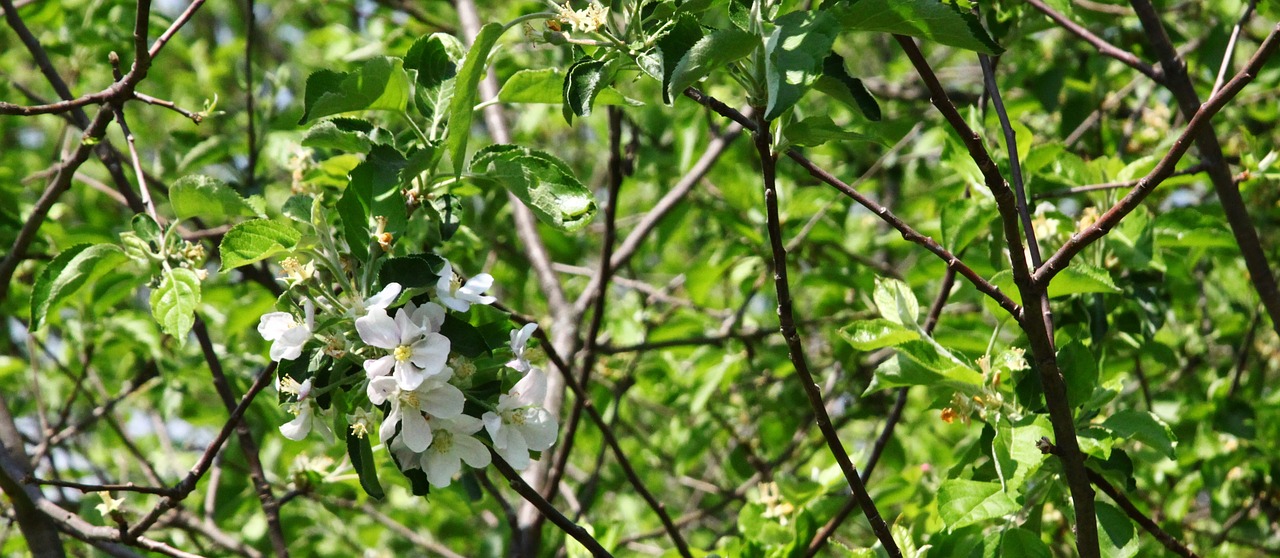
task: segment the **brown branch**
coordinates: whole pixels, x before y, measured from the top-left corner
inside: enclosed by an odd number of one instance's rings
[[[173,495],[164,498],[141,520],[133,526],[129,532],[131,538],[143,533],[158,521],[162,514],[176,507],[195,489],[198,482],[212,465],[217,455],[225,442],[240,423],[241,419],[256,396],[269,385],[274,377],[276,365],[274,361],[265,368],[232,411],[227,421],[185,477],[173,486]]]
[[[903,387],[898,390],[894,405],[885,420],[881,433],[877,438],[861,474],[862,482],[868,482],[885,448],[892,438],[897,425],[901,420],[907,402],[909,387]],[[835,531],[852,512],[856,505],[856,499],[850,498],[815,534],[809,542],[805,556],[809,558],[815,557]],[[926,334],[931,334],[939,321],[944,307],[954,285],[956,274],[954,270],[948,269],[945,274],[936,297],[931,305],[923,328]]]
[[[815,414],[815,420],[830,450],[841,469],[850,488],[876,536],[892,558],[900,558],[902,554],[851,460],[830,420],[821,394],[809,369],[802,342],[794,318],[788,278],[787,262],[779,214],[776,181],[776,156],[772,151],[772,141],[768,122],[763,119],[763,110],[757,110],[757,121],[753,136],[761,162],[763,189],[774,277],[781,331],[788,347],[789,357],[798,375],[810,405]]]
[[[1147,76],[1157,83],[1165,84],[1166,80],[1165,74],[1167,68],[1164,72],[1143,61],[1134,54],[1109,43],[1055,10],[1041,0],[1025,0],[1031,5],[1070,32],[1091,45],[1101,54],[1119,61]]]
[[[1280,335],[1280,288],[1269,264],[1252,220],[1223,154],[1219,140],[1210,122],[1206,122],[1193,137],[1204,161],[1209,165],[1207,172],[1242,255],[1252,281],[1272,322],[1273,329]],[[1149,0],[1130,0],[1168,79],[1167,85],[1177,101],[1181,114],[1190,121],[1202,108],[1198,94],[1165,30],[1159,14]]]
[[[1063,244],[1032,277],[1034,282],[1045,283],[1067,266],[1072,258],[1094,242],[1106,235],[1116,224],[1140,205],[1143,200],[1165,180],[1173,175],[1175,165],[1188,150],[1195,135],[1246,86],[1280,45],[1280,23],[1268,35],[1246,65],[1215,95],[1207,100],[1196,112],[1170,149],[1151,171],[1136,184],[1130,192],[1102,215],[1097,222]]]
[[[998,167],[988,153],[981,137],[971,129],[950,100],[913,39],[905,36],[894,35],[932,94],[931,101],[958,134],[983,175],[985,184],[991,191],[996,202],[1010,256],[1011,271],[1022,300],[1024,317],[1020,323],[1028,338],[1036,369],[1039,374],[1055,437],[1062,450],[1060,455],[1074,506],[1077,549],[1083,558],[1098,558],[1099,552],[1096,517],[1093,503],[1094,493],[1089,483],[1084,465],[1084,456],[1077,441],[1071,404],[1067,399],[1066,384],[1057,364],[1053,336],[1053,322],[1047,295],[1047,284],[1035,281],[1023,250],[1022,237],[1019,228],[1016,195],[1001,175]]]
[[[511,487],[543,515],[563,531],[583,545],[594,557],[613,557],[594,537],[582,527],[565,516],[546,500],[541,494],[522,479],[519,473],[503,460],[501,456],[491,450],[493,465],[508,480]]]
[[[1095,191],[1130,188],[1140,183],[1142,179],[1131,180],[1087,185],[1055,190],[1039,193],[1033,196],[1034,200],[1062,197]],[[1180,176],[1193,175],[1205,171],[1209,166],[1204,163],[1198,163],[1184,169],[1171,173],[1169,178]]]
[[[1165,531],[1148,516],[1138,509],[1128,497],[1114,486],[1101,475],[1089,469],[1088,473],[1090,481],[1105,493],[1136,523],[1153,536],[1169,551],[1185,558],[1198,558],[1198,555],[1187,547],[1180,541]]]
[[[859,192],[854,188],[820,167],[795,150],[788,150],[786,155],[815,177],[838,190],[872,212],[899,232],[905,240],[921,245],[936,255],[968,280],[980,292],[990,297],[1018,321],[1022,320],[1022,310],[1020,306],[996,287],[931,238],[920,233],[887,209]],[[719,114],[735,121],[754,133],[756,125],[735,109],[690,87],[683,93],[688,97],[710,108]]]

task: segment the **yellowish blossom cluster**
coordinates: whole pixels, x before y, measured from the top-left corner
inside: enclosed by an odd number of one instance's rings
[[[569,25],[575,33],[591,33],[596,31],[604,25],[608,14],[608,9],[594,1],[587,7],[581,10],[574,10],[567,1],[560,9],[557,20]]]

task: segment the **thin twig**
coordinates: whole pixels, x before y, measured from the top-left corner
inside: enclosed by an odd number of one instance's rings
[[[1194,136],[1246,86],[1280,45],[1280,23],[1268,35],[1246,65],[1217,94],[1206,101],[1190,120],[1169,151],[1162,157],[1153,170],[1140,180],[1131,191],[1108,210],[1094,224],[1065,242],[1044,264],[1033,276],[1033,282],[1044,283],[1066,267],[1072,258],[1094,242],[1106,235],[1116,224],[1140,205],[1142,201],[1173,173],[1175,165],[1190,148]]]
[[[534,489],[522,479],[519,473],[503,460],[501,456],[491,450],[493,465],[508,480],[511,487],[542,514],[563,531],[583,545],[594,557],[613,557],[594,537],[582,527],[563,515]]]
[[[1001,175],[979,135],[970,128],[955,106],[947,97],[936,75],[912,38],[900,35],[894,36],[933,95],[931,101],[964,142],[971,158],[981,171],[986,185],[995,199],[1009,253],[1012,276],[1021,296],[1024,317],[1018,322],[1026,334],[1041,382],[1055,437],[1063,450],[1059,453],[1074,507],[1077,550],[1083,558],[1099,557],[1098,536],[1093,491],[1088,480],[1084,464],[1084,455],[1079,448],[1071,405],[1067,398],[1066,383],[1057,364],[1053,333],[1053,321],[1047,294],[1047,283],[1036,282],[1023,250],[1022,236],[1019,227],[1016,195]]]
[[[968,280],[980,292],[990,297],[1018,321],[1022,320],[1022,308],[999,289],[930,237],[921,234],[886,208],[867,197],[829,172],[815,164],[806,157],[795,150],[789,150],[786,155],[815,177],[833,187],[871,211],[881,219],[899,231],[905,240],[921,245],[936,255]],[[688,97],[741,124],[749,130],[754,131],[757,126],[736,110],[715,99],[689,87],[684,93]]]
[[[1014,192],[1016,196],[1018,212],[1027,244],[1032,269],[1037,268],[1042,262],[1041,254],[1035,234],[1030,211],[1028,206],[1016,139],[1016,132],[1012,127],[995,78],[995,71],[991,60],[988,56],[979,54],[979,58],[987,93],[991,100],[1002,129],[1008,155]]]
[[[1198,558],[1198,555],[1187,547],[1180,541],[1165,531],[1149,517],[1138,509],[1128,497],[1114,486],[1101,475],[1089,469],[1088,473],[1090,481],[1105,493],[1136,523],[1153,536],[1169,551],[1185,558]]]
[[[1117,60],[1147,76],[1158,83],[1165,83],[1165,77],[1164,72],[1141,60],[1134,54],[1109,43],[1055,10],[1041,0],[1025,0],[1030,4],[1067,30],[1093,46],[1099,53]]]
[[[877,538],[892,558],[900,558],[902,554],[851,460],[830,420],[821,394],[809,369],[802,342],[794,320],[788,275],[786,254],[779,215],[776,181],[776,157],[772,150],[772,140],[768,122],[763,120],[763,111],[757,111],[757,121],[753,136],[761,162],[765,206],[780,324],[780,329],[787,344],[790,359],[799,377],[820,431]]]
[[[1087,185],[1055,190],[1035,194],[1032,200],[1037,200],[1068,196],[1095,191],[1130,188],[1140,183],[1142,179],[1133,179],[1131,180]],[[1205,171],[1209,166],[1202,162],[1170,174],[1170,178],[1180,176],[1193,175]]]
[[[874,444],[861,474],[862,482],[868,482],[886,447],[893,436],[896,426],[901,420],[908,399],[909,387],[901,387],[897,392],[894,404]],[[805,556],[811,558],[817,554],[856,506],[856,499],[850,498],[815,534],[809,542]],[[937,295],[931,305],[923,328],[926,334],[931,334],[939,321],[944,308],[954,285],[956,274],[954,270],[947,269]]]
[[[1224,83],[1231,66],[1231,61],[1235,51],[1241,31],[1244,26],[1252,16],[1256,7],[1256,0],[1250,0],[1240,18],[1234,26],[1223,56],[1213,87],[1208,95],[1211,97],[1219,91]]]
[[[1223,154],[1221,145],[1211,123],[1206,121],[1192,136],[1204,161],[1210,165],[1207,170],[1216,194],[1245,262],[1251,280],[1271,320],[1274,330],[1280,335],[1280,288],[1268,262],[1253,222]],[[1181,114],[1190,121],[1213,102],[1214,96],[1203,106],[1183,63],[1168,36],[1159,13],[1149,0],[1130,0],[1132,5],[1168,79],[1167,85],[1177,101]],[[1249,66],[1267,49],[1265,40]],[[1247,74],[1248,66],[1237,77]],[[1229,85],[1221,88],[1220,93],[1225,93]],[[1257,61],[1260,66],[1266,59]]]

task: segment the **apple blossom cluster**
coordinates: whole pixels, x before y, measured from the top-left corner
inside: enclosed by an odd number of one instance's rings
[[[529,359],[527,346],[537,326],[531,323],[510,332],[509,346],[492,351],[503,356],[487,365],[485,389],[476,384],[478,362],[454,351],[454,342],[441,330],[451,312],[461,317],[475,305],[490,305],[497,299],[484,293],[492,287],[493,277],[480,273],[463,282],[446,260],[433,288],[405,289],[400,283],[388,282],[380,291],[366,297],[308,296],[294,312],[272,312],[262,316],[257,331],[271,344],[269,357],[276,362],[300,359],[309,347],[315,357],[350,363],[355,371],[320,387],[316,376],[299,381],[283,374],[277,385],[295,418],[279,428],[284,437],[300,441],[315,431],[331,444],[334,440],[329,424],[345,424],[353,437],[362,438],[374,430],[402,471],[421,470],[433,487],[447,486],[465,463],[475,469],[491,464],[490,448],[516,469],[528,468],[532,453],[550,449],[557,437],[557,422],[542,405],[546,388],[546,374]],[[289,257],[283,264],[290,287],[310,281],[315,272]],[[320,403],[323,393],[345,390],[347,412],[340,418]],[[509,349],[511,359],[500,364]],[[508,390],[492,388],[511,384]],[[313,293],[304,287],[295,292]]]

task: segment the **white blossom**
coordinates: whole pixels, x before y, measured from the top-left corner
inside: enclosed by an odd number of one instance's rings
[[[460,415],[452,419],[441,419],[433,420],[433,440],[420,459],[421,468],[424,470],[431,485],[439,487],[448,486],[453,478],[461,469],[461,462],[466,462],[471,468],[483,468],[490,464],[491,456],[487,447],[481,442],[472,436],[482,428],[483,424],[479,419],[466,415]]]
[[[384,309],[375,309],[355,321],[357,331],[364,342],[374,347],[386,350],[390,353],[379,358],[364,360],[364,368],[370,380],[391,374],[402,390],[416,389],[424,380],[443,373],[450,350],[450,340],[439,333],[425,331],[411,319],[406,309],[400,308],[393,320]]]
[[[447,383],[451,371],[423,381],[415,390],[398,389],[394,384],[389,386],[392,397],[372,401],[377,405],[389,398],[392,402],[392,409],[378,431],[385,444],[395,434],[396,426],[400,426],[400,438],[408,449],[416,453],[426,450],[433,440],[433,428],[431,421],[437,419],[450,419],[461,415],[466,398],[459,389]],[[376,382],[385,386],[388,382],[385,376],[370,381],[370,391]]]
[[[486,412],[482,417],[496,452],[514,468],[520,470],[527,468],[530,462],[529,451],[543,451],[551,447],[557,436],[558,425],[550,413],[540,406],[545,396],[546,386],[545,374],[541,369],[534,367],[506,394],[501,395],[495,411]]]
[[[402,291],[402,286],[396,282],[390,282],[381,291],[366,299],[356,299],[349,313],[353,317],[358,319],[375,310],[384,310],[395,301]]]
[[[437,284],[437,294],[441,304],[451,309],[462,312],[468,311],[472,304],[488,305],[496,301],[495,297],[482,294],[492,287],[494,279],[491,275],[484,273],[478,274],[472,277],[463,284],[461,280],[453,271],[451,264],[447,261],[440,272]]]
[[[309,300],[304,302],[305,321],[299,322],[291,313],[283,312],[274,312],[263,315],[260,319],[258,331],[265,340],[273,342],[269,352],[272,361],[292,360],[298,358],[301,354],[302,348],[311,337],[314,326],[314,306]]]
[[[299,384],[287,376],[284,380],[280,382],[280,389],[282,393],[289,393],[297,396],[297,402],[291,405],[290,411],[297,415],[293,420],[279,427],[280,432],[288,439],[296,441],[302,440],[314,429],[319,431],[326,442],[333,443],[333,437],[326,421],[316,413],[314,400],[310,396],[313,381],[309,378]]]
[[[526,345],[537,327],[537,323],[531,323],[524,325],[520,330],[512,330],[510,333],[510,347],[515,357],[505,365],[522,373],[526,373],[531,369],[531,365],[525,356]]]

